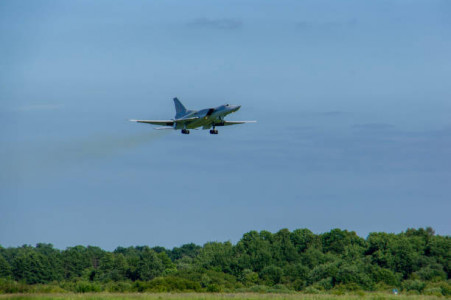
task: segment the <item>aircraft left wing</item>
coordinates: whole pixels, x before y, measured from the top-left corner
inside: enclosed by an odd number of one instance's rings
[[[224,122],[215,123],[215,126],[225,126],[241,124],[250,123],[256,123],[256,121],[222,121]]]

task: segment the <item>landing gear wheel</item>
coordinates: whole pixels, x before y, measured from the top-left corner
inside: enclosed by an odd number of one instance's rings
[[[186,129],[182,129],[181,133],[184,134],[189,134],[190,132],[190,131]]]
[[[210,129],[210,134],[218,134],[218,130],[213,130],[215,129],[211,130]]]

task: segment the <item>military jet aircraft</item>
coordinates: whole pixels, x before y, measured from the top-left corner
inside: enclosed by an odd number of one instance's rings
[[[205,130],[212,128],[209,134],[218,134],[217,126],[224,126],[257,122],[255,121],[225,121],[224,117],[239,110],[241,106],[227,104],[212,108],[203,109],[198,111],[186,109],[184,105],[176,98],[173,99],[175,106],[176,114],[174,119],[168,120],[129,120],[134,122],[151,124],[156,125],[161,125],[163,126],[154,129],[172,129],[176,130],[181,129],[181,134],[188,134],[190,133],[189,129],[194,129],[200,127]]]

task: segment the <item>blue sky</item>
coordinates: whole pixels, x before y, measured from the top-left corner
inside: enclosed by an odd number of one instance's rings
[[[94,245],[111,250],[118,246],[143,245],[172,247],[191,242],[202,244],[208,241],[236,241],[247,231],[309,228],[317,234],[335,228],[353,230],[363,237],[374,231],[400,232],[410,227],[432,226],[439,234],[451,234],[450,204],[451,180],[451,5],[449,1],[317,1],[197,1],[19,1],[3,0],[0,7],[0,245],[9,246],[46,242],[62,248],[79,244]],[[257,124],[220,128],[220,135],[212,136],[206,131],[194,131],[188,136],[175,132],[156,131],[144,124],[130,123],[127,119],[166,119],[174,116],[172,99],[176,95],[188,108],[197,109],[228,103],[242,105],[242,110],[228,117],[232,120],[258,120]]]

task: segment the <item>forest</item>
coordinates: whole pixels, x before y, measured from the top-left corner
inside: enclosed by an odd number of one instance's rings
[[[209,242],[201,246],[191,243],[170,249],[146,246],[118,247],[112,252],[93,246],[76,246],[61,250],[54,248],[52,244],[39,243],[35,246],[25,245],[18,247],[0,247],[0,293],[27,293],[42,292],[47,293],[84,292],[267,292],[342,293],[352,291],[390,291],[396,288],[401,293],[451,296],[451,237],[438,235],[430,227],[407,230],[398,234],[379,232],[370,233],[365,240],[352,231],[336,229],[320,234],[315,234],[308,229],[282,230],[275,233],[264,231],[252,231],[245,233],[235,245],[230,242]]]

